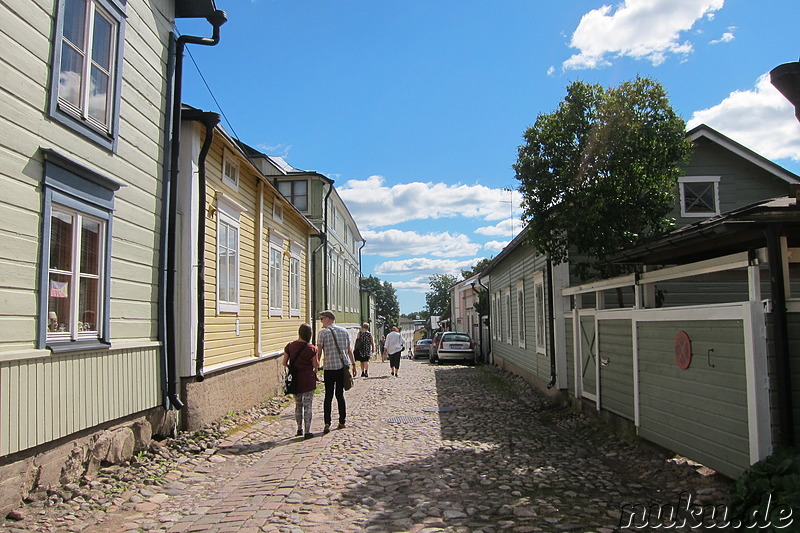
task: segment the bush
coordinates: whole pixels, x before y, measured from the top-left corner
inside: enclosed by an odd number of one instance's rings
[[[735,525],[739,520],[744,528],[757,527],[759,531],[792,531],[791,526],[800,524],[800,453],[796,450],[787,448],[778,450],[767,458],[754,464],[742,474],[736,482],[729,506],[731,520]]]

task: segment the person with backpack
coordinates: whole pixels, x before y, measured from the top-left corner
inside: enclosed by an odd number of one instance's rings
[[[312,418],[312,407],[317,381],[317,373],[319,365],[318,349],[310,343],[312,336],[312,330],[309,324],[304,323],[300,325],[298,332],[298,339],[287,344],[283,354],[283,366],[288,368],[292,375],[293,381],[296,381],[295,402],[295,417],[297,425],[297,436],[303,436],[306,440],[315,436],[310,430]]]
[[[375,346],[373,337],[369,330],[369,324],[365,322],[362,325],[362,329],[359,333],[355,341],[353,350],[354,356],[356,361],[360,362],[361,370],[361,377],[367,378],[368,377],[369,362]]]

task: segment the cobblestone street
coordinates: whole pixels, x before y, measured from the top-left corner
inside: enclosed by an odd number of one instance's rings
[[[171,472],[169,482],[141,494],[82,531],[261,532],[412,531],[617,532],[623,503],[677,504],[682,490],[715,505],[727,503],[728,480],[672,459],[633,439],[612,438],[599,424],[569,410],[549,406],[542,395],[520,380],[494,367],[438,366],[403,359],[399,378],[390,377],[388,364],[372,363],[368,379],[359,378],[348,395],[348,427],[322,435],[322,395],[315,397],[312,440],[296,437],[292,403],[277,420],[265,420],[238,432],[194,467]]]

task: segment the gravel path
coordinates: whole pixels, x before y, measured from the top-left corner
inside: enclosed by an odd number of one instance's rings
[[[719,505],[727,503],[730,481],[699,466],[666,454],[633,438],[625,439],[609,434],[603,425],[566,408],[555,407],[525,382],[494,367],[437,366],[403,359],[399,378],[389,377],[388,364],[372,363],[370,379],[356,379],[356,385],[348,394],[348,427],[322,436],[322,395],[315,397],[314,439],[294,437],[293,407],[280,402],[226,420],[228,432],[238,423],[244,426],[226,438],[222,434],[224,424],[178,441],[125,467],[104,470],[102,478],[63,490],[68,494],[48,494],[19,511],[24,520],[3,523],[11,531],[328,532],[332,531],[421,532],[547,532],[570,531],[601,533],[618,532],[623,504],[678,504],[683,492],[698,501]]]

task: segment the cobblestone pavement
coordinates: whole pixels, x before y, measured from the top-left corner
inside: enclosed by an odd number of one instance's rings
[[[144,531],[195,532],[424,532],[547,532],[570,531],[601,533],[619,532],[620,510],[625,503],[678,504],[682,492],[690,493],[697,500],[718,505],[728,501],[729,480],[643,444],[635,438],[623,439],[610,435],[599,423],[569,409],[551,406],[540,393],[519,379],[494,367],[436,366],[423,361],[402,361],[399,378],[390,377],[388,364],[372,363],[370,379],[359,378],[348,396],[348,426],[322,435],[322,396],[315,397],[311,439],[296,438],[292,404],[277,420],[265,420],[237,433],[195,462],[169,472],[166,483],[131,496],[125,504],[96,517],[103,521],[70,529],[90,532]]]

